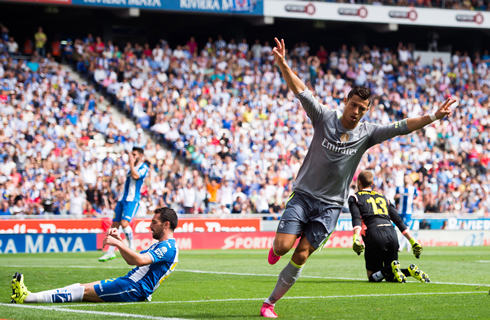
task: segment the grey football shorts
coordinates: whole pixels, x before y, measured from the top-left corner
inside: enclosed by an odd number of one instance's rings
[[[304,235],[312,246],[316,249],[321,248],[325,245],[329,237],[334,231],[342,209],[340,206],[326,203],[311,197],[303,193],[299,193],[293,192],[288,201],[279,223],[277,233],[282,233],[300,235]]]

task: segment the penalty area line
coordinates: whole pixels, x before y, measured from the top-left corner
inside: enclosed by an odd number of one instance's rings
[[[362,298],[367,297],[371,298],[376,297],[390,297],[407,296],[430,295],[451,295],[474,294],[487,294],[487,291],[472,291],[470,292],[444,292],[414,293],[388,294],[372,294],[350,295],[319,296],[309,296],[287,297],[280,298],[283,300],[322,299]],[[180,301],[166,301],[144,302],[145,305],[160,304],[189,304],[196,303],[219,302],[230,302],[253,301],[263,301],[267,298],[231,298],[227,299],[215,299]],[[144,303],[126,302],[120,303],[92,303],[61,306],[59,307],[87,307],[115,305],[119,306],[124,305],[133,305],[137,304],[140,305]]]
[[[70,313],[87,314],[101,315],[108,316],[124,317],[129,318],[143,319],[160,320],[185,320],[187,319],[180,318],[158,317],[145,315],[126,313],[107,312],[87,310],[70,309],[66,307],[74,307],[74,305],[67,306],[63,308],[46,306],[38,306],[22,304],[14,304],[0,303],[0,307],[2,306],[10,308],[13,307],[28,309],[33,309],[51,311]]]

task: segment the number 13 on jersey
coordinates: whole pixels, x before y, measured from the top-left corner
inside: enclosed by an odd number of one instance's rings
[[[371,197],[367,199],[366,202],[372,205],[373,210],[374,214],[383,214],[388,215],[388,213],[387,204],[385,199],[381,197],[377,197],[376,199],[372,197]],[[378,208],[378,204],[379,206],[381,208]]]

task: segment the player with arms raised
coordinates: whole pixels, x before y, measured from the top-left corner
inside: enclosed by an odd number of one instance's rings
[[[20,273],[15,274],[12,281],[13,293],[11,303],[59,303],[83,301],[92,302],[122,302],[151,301],[152,294],[160,285],[166,279],[170,276],[178,262],[178,248],[173,233],[178,224],[178,218],[174,210],[164,207],[155,210],[150,226],[152,237],[158,241],[142,252],[136,253],[127,246],[121,238],[117,228],[110,229],[104,240],[104,245],[116,246],[120,251],[122,256],[129,265],[137,265],[127,275],[114,279],[108,279],[80,285],[76,283],[66,287],[35,293],[30,293],[24,283],[24,276]]]
[[[375,145],[398,135],[404,135],[419,129],[435,121],[451,114],[451,106],[456,100],[447,99],[434,114],[403,120],[387,125],[381,125],[359,122],[369,109],[371,102],[371,92],[365,87],[355,86],[344,100],[345,105],[343,114],[330,110],[318,102],[304,84],[292,71],[285,60],[285,47],[284,40],[279,41],[276,37],[276,46],[272,52],[277,63],[288,86],[300,101],[314,127],[314,135],[307,154],[293,185],[293,193],[289,199],[279,224],[274,242],[269,254],[268,260],[270,264],[274,264],[292,248],[298,236],[302,236],[294,252],[291,260],[281,272],[276,285],[271,294],[264,302],[260,312],[262,316],[275,318],[274,305],[294,284],[301,274],[302,268],[311,254],[325,244],[335,227],[343,204],[347,200],[349,187],[357,167],[365,151]]]
[[[127,174],[127,178],[124,187],[124,191],[120,195],[115,209],[113,222],[111,228],[117,228],[121,227],[127,238],[131,249],[135,250],[133,238],[133,232],[130,223],[139,208],[139,202],[141,197],[140,192],[143,182],[149,171],[148,165],[144,161],[144,149],[137,147],[133,147],[132,152],[127,154],[129,158],[128,160],[130,168]],[[114,246],[110,245],[107,252],[103,256],[99,258],[99,261],[104,262],[114,259],[116,256]]]
[[[397,235],[391,221],[393,221],[404,236],[412,245],[413,252],[416,258],[419,258],[423,250],[422,246],[413,238],[394,206],[384,195],[372,190],[374,176],[372,172],[364,169],[359,175],[357,183],[358,191],[354,195],[350,196],[348,201],[351,214],[354,233],[353,238],[353,249],[358,255],[364,250],[364,246],[360,242],[361,233],[366,247],[365,257],[367,276],[370,282],[379,282],[384,279],[389,282],[405,282],[407,277],[411,276],[422,282],[430,282],[428,275],[419,269],[415,264],[411,264],[407,269],[400,269],[400,264],[398,260],[398,249],[399,245]]]

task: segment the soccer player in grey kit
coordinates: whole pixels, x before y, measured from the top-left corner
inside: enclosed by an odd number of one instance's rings
[[[365,151],[373,146],[398,135],[405,135],[452,114],[451,105],[457,100],[447,99],[435,113],[416,118],[405,119],[388,125],[382,125],[360,122],[365,113],[369,110],[371,102],[371,90],[361,86],[355,86],[344,100],[345,107],[343,113],[327,108],[319,103],[301,80],[292,72],[285,59],[285,41],[275,38],[276,45],[272,52],[277,63],[288,86],[300,101],[314,127],[313,139],[293,186],[293,192],[282,215],[268,259],[270,264],[274,264],[292,248],[298,236],[302,236],[294,252],[291,260],[281,272],[276,285],[269,298],[265,300],[261,309],[261,316],[275,318],[274,305],[294,284],[301,274],[302,268],[311,254],[316,250],[322,248],[334,230],[343,205],[347,199],[349,187],[359,163]]]

